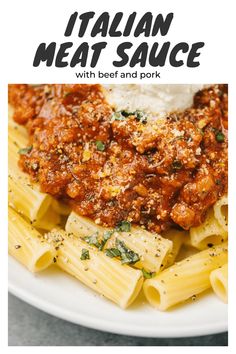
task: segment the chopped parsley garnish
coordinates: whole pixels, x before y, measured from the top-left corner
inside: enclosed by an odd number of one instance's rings
[[[119,251],[120,251],[121,263],[124,264],[133,264],[140,260],[140,258],[138,254],[131,250],[127,248],[125,244],[121,241],[117,239],[116,240],[116,246]]]
[[[19,149],[18,154],[22,155],[26,155],[27,154],[32,150],[33,146],[28,146],[30,147],[27,147]]]
[[[220,142],[224,142],[225,138],[225,135],[220,131],[218,131],[215,135],[217,141]]]
[[[99,140],[95,142],[97,149],[97,150],[102,151],[104,151],[106,146],[105,145],[102,141]]]
[[[110,238],[114,231],[110,230],[111,231],[105,231],[103,235],[104,240],[106,241]]]
[[[124,121],[126,117],[127,118],[131,116],[134,116],[136,120],[140,121],[141,123],[146,124],[147,122],[147,117],[142,111],[138,110],[131,112],[124,110],[122,110],[118,112],[114,112],[111,119],[113,122],[113,120]]]
[[[119,222],[115,229],[115,231],[126,232],[130,232],[131,228],[131,223],[128,221],[124,221],[126,220]]]
[[[123,110],[120,112],[124,117],[128,117],[132,115],[135,115],[135,112],[130,112]]]
[[[99,250],[102,251],[106,243],[113,233],[113,231],[105,231],[103,235],[103,239],[101,241],[99,246]]]
[[[147,117],[142,111],[136,110],[134,114],[136,119],[142,123],[145,124],[147,123]]]
[[[131,250],[130,250],[126,252],[121,254],[121,263],[124,264],[134,264],[140,260],[139,255]]]
[[[143,267],[142,270],[142,271],[144,278],[149,279],[155,276],[156,274],[156,272],[150,272],[146,271]]]
[[[110,249],[106,249],[105,253],[108,257],[112,258],[121,256],[120,255],[120,251],[118,249],[114,248],[108,248]]]
[[[89,252],[87,249],[82,249],[82,251],[80,259],[83,260],[90,259]]]
[[[100,246],[100,244],[98,238],[98,232],[96,232],[90,236],[85,237],[84,239],[88,244],[96,246],[98,249]]]
[[[85,237],[84,239],[87,243],[96,247],[101,251],[102,251],[106,243],[113,233],[113,231],[105,231],[103,235],[103,237],[100,242],[98,236],[98,232],[95,233],[90,236]]]
[[[114,112],[112,115],[111,119],[112,121],[116,120],[119,121],[123,121],[125,120],[125,116],[123,116],[121,112]]]
[[[114,257],[118,257],[121,259],[121,263],[124,264],[133,264],[139,261],[140,259],[139,255],[133,251],[127,248],[125,244],[121,241],[118,239],[116,239],[115,246],[117,247],[106,249],[106,255],[112,258]]]
[[[182,168],[182,164],[181,161],[177,160],[176,160],[172,162],[172,166],[173,170],[179,170]]]

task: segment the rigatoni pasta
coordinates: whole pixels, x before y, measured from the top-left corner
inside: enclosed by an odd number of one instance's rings
[[[228,196],[224,195],[226,196],[224,196],[214,204],[213,208],[214,212],[214,215],[216,219],[225,232],[228,232]]]
[[[223,266],[211,272],[210,277],[210,279],[211,285],[215,293],[223,302],[227,303],[228,301],[228,264],[224,264]]]
[[[219,221],[215,217],[215,215],[213,209],[210,209],[207,214],[205,221],[201,225],[196,227],[192,227],[190,230],[190,238],[192,246],[202,250],[212,246],[226,241],[228,237],[228,232],[220,225]]]
[[[8,208],[8,221],[9,225],[8,232],[8,247],[9,253],[21,263],[27,267],[31,272],[37,272],[42,270],[46,268],[51,265],[56,254],[55,250],[53,246],[46,242],[42,235],[16,212],[12,208]]]
[[[142,288],[143,278],[141,270],[136,270],[126,265],[122,265],[117,259],[112,259],[80,239],[75,237],[71,233],[69,234],[62,230],[56,230],[47,234],[46,238],[56,244],[58,249],[57,256],[57,265],[66,272],[72,275],[90,288],[116,303],[122,308],[127,308],[135,299]]]
[[[32,222],[34,223],[40,219],[41,219],[48,209],[52,201],[52,197],[45,193],[40,192],[38,185],[31,182],[29,176],[25,173],[20,170],[17,163],[18,159],[18,152],[20,148],[24,143],[20,142],[18,133],[12,129],[8,130],[13,134],[9,136],[8,157],[9,162],[8,183],[8,192],[9,204],[17,211],[26,217]],[[24,137],[22,140],[24,141]]]
[[[181,261],[168,268],[152,279],[147,279],[144,284],[144,292],[146,297],[150,304],[160,310],[167,310],[168,308],[186,300],[202,292],[210,287],[210,275],[212,271],[220,267],[226,263],[228,258],[228,247],[227,243],[225,243],[200,252]]]
[[[59,226],[61,221],[61,215],[55,212],[55,210],[50,206],[44,214],[40,217],[36,218],[34,222],[32,222],[32,223],[36,228],[44,230],[51,230],[57,226]]]
[[[105,246],[105,249],[114,248],[117,240],[124,243],[127,247],[138,254],[140,259],[133,265],[141,270],[143,268],[149,272],[154,272],[158,273],[166,264],[168,256],[172,249],[172,241],[164,238],[157,234],[153,234],[141,228],[135,227],[131,227],[129,231],[120,231],[108,229],[97,225],[92,221],[87,218],[80,216],[73,211],[69,216],[65,227],[66,231],[74,233],[76,235],[84,238],[93,235],[97,235],[98,237],[103,237],[104,233],[111,232],[111,236]]]
[[[18,174],[13,170],[9,169],[8,184],[9,189],[8,192],[9,204],[18,212],[26,217],[32,222],[34,223],[44,215],[48,209],[51,203],[51,197],[47,194],[40,192],[37,186],[32,185],[24,175]]]
[[[71,210],[71,208],[69,206],[62,202],[55,199],[54,198],[52,202],[51,206],[52,204],[52,209],[57,213],[60,215],[66,216],[70,214]]]
[[[162,235],[167,239],[173,242],[171,243],[173,244],[171,252],[168,254],[166,263],[164,267],[164,268],[168,268],[170,266],[175,262],[176,258],[178,255],[183,244],[185,239],[188,237],[188,233],[185,231],[181,231],[174,229],[172,229]]]

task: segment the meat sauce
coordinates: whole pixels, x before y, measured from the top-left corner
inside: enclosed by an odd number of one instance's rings
[[[98,224],[113,227],[124,220],[141,225],[152,231],[161,232],[174,225],[187,230],[202,223],[208,210],[227,190],[227,111],[228,100],[227,85],[216,85],[200,91],[195,95],[192,107],[182,112],[175,112],[154,121],[148,119],[143,112],[115,112],[106,100],[103,88],[99,85],[43,85],[34,87],[26,85],[9,85],[9,102],[14,108],[14,121],[27,126],[31,149],[24,155],[20,155],[19,166],[31,176],[32,180],[39,183],[42,191],[68,203],[77,213],[91,218]]]

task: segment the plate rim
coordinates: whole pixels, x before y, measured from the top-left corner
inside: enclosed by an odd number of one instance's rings
[[[168,331],[159,327],[155,328],[146,326],[142,327],[132,324],[132,327],[129,325],[117,323],[111,320],[109,321],[96,316],[94,317],[84,315],[77,312],[74,314],[69,310],[60,308],[58,305],[53,304],[49,301],[47,301],[36,296],[24,289],[14,285],[9,279],[8,282],[8,289],[10,293],[32,306],[40,310],[53,316],[69,322],[89,328],[120,335],[127,335],[137,337],[162,338],[178,338],[193,337],[209,335],[225,332],[228,330],[228,320],[217,322],[213,325],[212,323],[192,326],[169,327]]]

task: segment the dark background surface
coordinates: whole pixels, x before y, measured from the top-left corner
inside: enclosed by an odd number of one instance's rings
[[[86,328],[82,326],[76,325],[49,315],[29,305],[10,294],[9,295],[9,306],[8,310],[9,322],[9,346],[227,346],[228,342],[228,334],[224,333],[213,335],[188,338],[146,338],[118,335]]]

